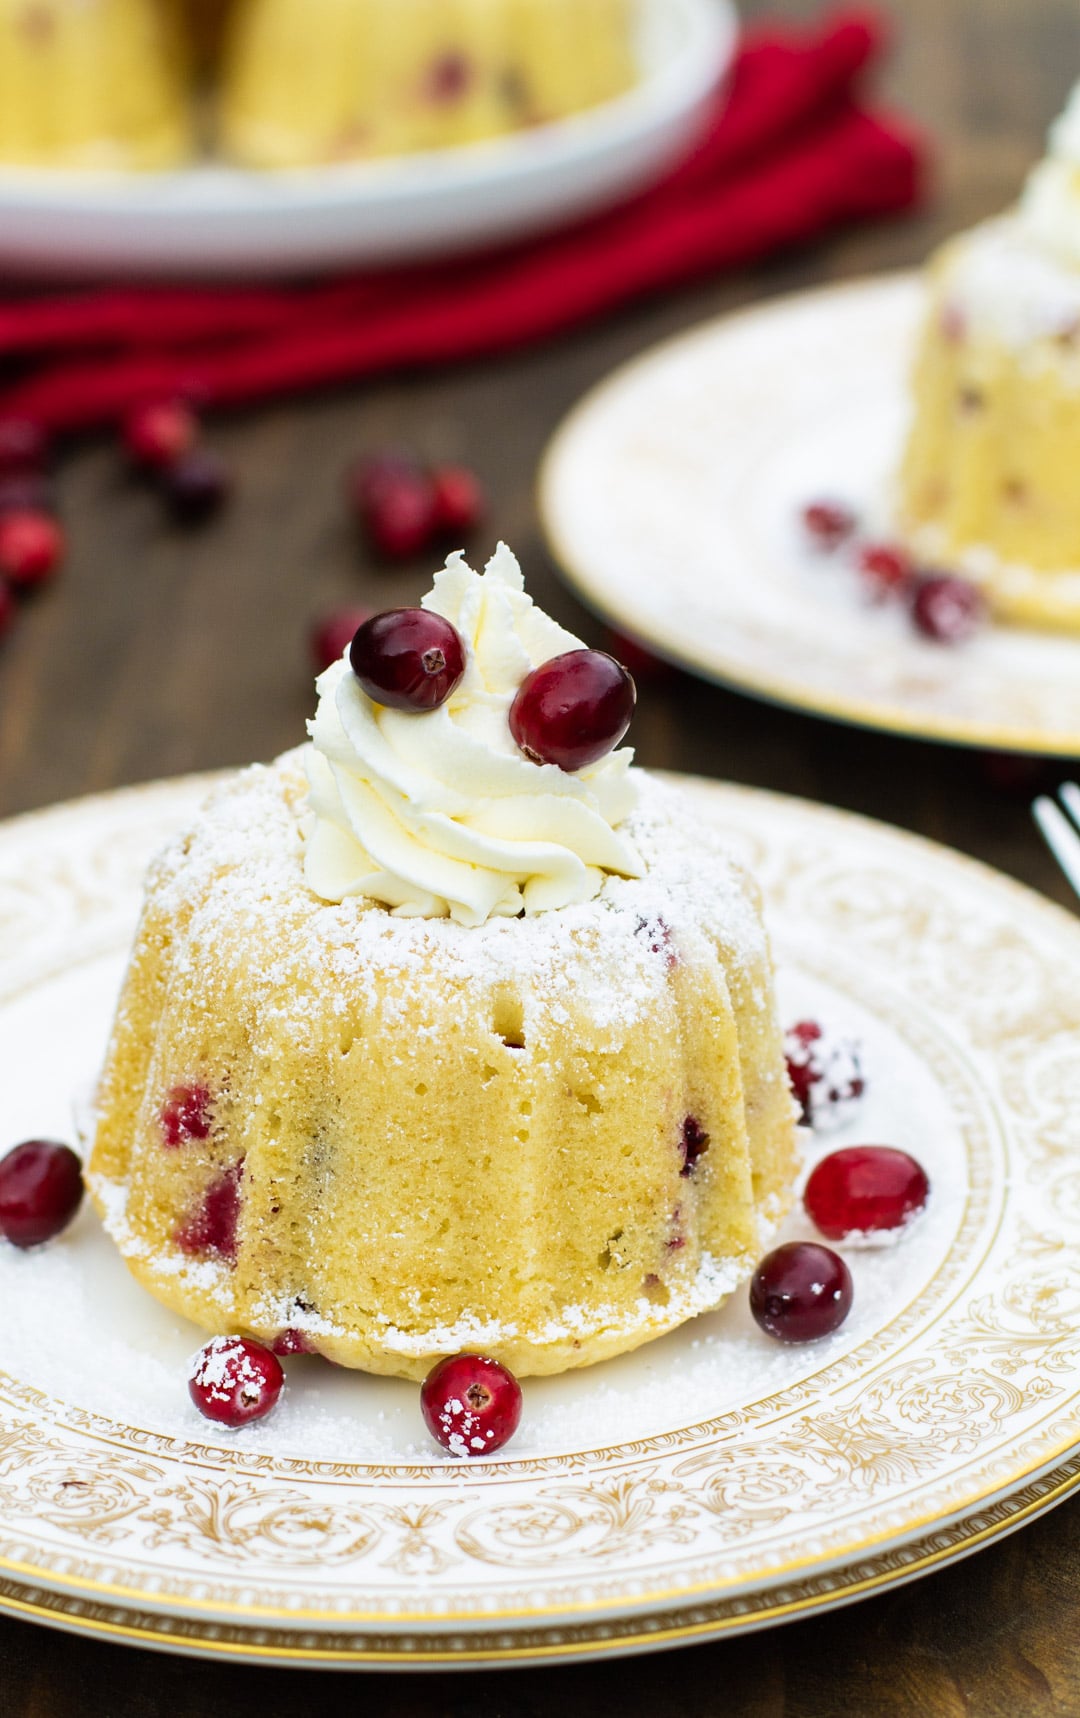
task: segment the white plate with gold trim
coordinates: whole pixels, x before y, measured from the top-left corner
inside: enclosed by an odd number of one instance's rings
[[[920,277],[903,273],[794,295],[726,317],[666,343],[613,374],[575,409],[549,448],[541,483],[542,510],[553,551],[583,600],[650,648],[697,673],[764,698],[845,722],[938,740],[1049,755],[1080,756],[1080,638],[993,626],[962,647],[948,648],[919,638],[899,608],[870,606],[860,596],[854,574],[808,551],[798,521],[803,505],[822,496],[843,498],[887,535],[891,479],[902,449],[908,415],[907,378],[925,296]]]
[[[186,1399],[184,1360],[201,1339],[131,1281],[88,1209],[52,1247],[25,1254],[0,1246],[0,1299],[20,1314],[0,1324],[0,1608],[69,1629],[178,1650],[311,1665],[490,1664],[639,1650],[804,1614],[915,1575],[1010,1530],[1080,1485],[1080,923],[1000,876],[911,836],[806,803],[688,779],[689,816],[718,820],[763,882],[787,1015],[815,1012],[863,1037],[871,1090],[862,1120],[820,1148],[862,1136],[912,1149],[934,1182],[930,1208],[896,1248],[849,1252],[857,1293],[849,1322],[825,1342],[794,1349],[769,1342],[750,1322],[744,1298],[629,1357],[578,1374],[528,1383],[522,1431],[500,1458],[481,1464],[443,1461],[421,1431],[415,1386],[333,1370],[313,1358],[293,1362],[285,1402],[270,1420],[230,1439],[202,1422]],[[71,1132],[71,1104],[92,1079],[105,1039],[148,856],[197,806],[205,780],[149,786],[56,808],[0,827],[0,1027],[3,1142]]]
[[[735,49],[737,19],[731,0],[640,0],[640,80],[627,94],[565,120],[492,141],[380,160],[262,173],[210,162],[169,172],[112,174],[0,169],[0,259],[10,268],[66,275],[295,275],[332,267],[385,265],[453,255],[472,249],[520,240],[603,209],[655,179],[693,142]]]

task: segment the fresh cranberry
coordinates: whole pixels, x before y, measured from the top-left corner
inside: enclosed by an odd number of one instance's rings
[[[175,1232],[175,1240],[182,1250],[190,1254],[216,1256],[231,1264],[237,1258],[243,1158],[212,1181],[198,1205]]]
[[[505,1445],[517,1429],[522,1411],[522,1390],[511,1372],[497,1361],[472,1354],[462,1354],[439,1361],[421,1387],[421,1407],[425,1423],[434,1438],[453,1455],[464,1457],[490,1454]]]
[[[79,1157],[65,1144],[44,1140],[30,1140],[15,1146],[0,1161],[0,1231],[8,1241],[21,1248],[28,1248],[50,1240],[66,1228],[78,1211],[83,1195],[82,1171]]]
[[[161,1111],[161,1126],[166,1147],[174,1148],[193,1140],[207,1140],[212,1130],[211,1110],[212,1098],[208,1089],[200,1085],[193,1086],[177,1085],[170,1089]]]
[[[630,725],[636,701],[636,687],[628,671],[604,652],[581,648],[553,658],[528,674],[518,691],[509,712],[510,729],[517,744],[533,762],[554,764],[568,772],[580,770],[604,757],[620,742]]]
[[[817,1228],[830,1240],[842,1240],[853,1234],[870,1234],[898,1229],[925,1207],[929,1193],[929,1181],[920,1164],[907,1153],[887,1146],[854,1146],[835,1151],[821,1161],[810,1174],[804,1194],[804,1207]]]
[[[166,470],[164,476],[164,494],[173,517],[180,523],[197,524],[207,519],[220,510],[228,498],[231,488],[231,478],[227,464],[219,454],[211,450],[197,448],[178,457]]]
[[[659,682],[670,678],[676,672],[671,664],[654,655],[642,645],[626,635],[616,631],[608,631],[606,636],[607,652],[630,672],[636,682]]]
[[[802,522],[808,535],[817,546],[828,551],[836,549],[853,535],[857,525],[857,518],[853,511],[843,504],[827,500],[820,500],[803,507]]]
[[[24,590],[47,582],[59,566],[64,550],[64,535],[60,526],[46,514],[28,511],[0,514],[0,571],[11,585]]]
[[[302,1331],[289,1327],[280,1333],[270,1345],[272,1353],[281,1357],[311,1354],[315,1352],[307,1336]]]
[[[812,1242],[791,1242],[777,1248],[766,1256],[756,1271],[750,1285],[750,1307],[755,1320],[766,1333],[783,1342],[798,1343],[817,1340],[841,1326],[852,1305],[853,1287],[848,1266],[830,1249]]]
[[[426,713],[440,707],[451,696],[465,672],[465,645],[453,625],[440,615],[421,608],[404,608],[385,611],[365,622],[356,633],[349,651],[352,669],[364,690],[373,701],[389,708]]]
[[[253,1340],[235,1336],[219,1336],[214,1338],[193,1357],[189,1373],[189,1392],[192,1402],[206,1418],[232,1430],[264,1418],[274,1409],[282,1393],[285,1377],[280,1362],[270,1350]]]
[[[850,1122],[858,1112],[866,1091],[860,1046],[856,1040],[826,1031],[817,1021],[803,1020],[792,1027],[785,1033],[784,1046],[789,1081],[800,1110],[802,1123],[819,1131],[829,1131]]]
[[[14,512],[27,512],[49,515],[55,514],[55,495],[51,479],[42,471],[0,472],[0,516],[5,516]]]
[[[352,607],[334,611],[326,616],[313,627],[309,639],[311,656],[317,670],[321,672],[339,660],[350,646],[356,633],[363,624],[372,617],[372,609],[365,607]]]
[[[428,474],[402,456],[388,455],[361,465],[353,476],[353,494],[360,520],[374,549],[388,561],[409,560],[429,545],[438,530],[434,487]]]
[[[985,600],[978,588],[966,580],[947,574],[929,574],[916,581],[912,598],[911,612],[916,629],[929,639],[939,643],[954,645],[966,642],[983,626],[986,616]]]
[[[701,1127],[695,1117],[689,1115],[683,1120],[681,1140],[683,1159],[682,1177],[692,1176],[698,1162],[707,1150],[710,1142],[710,1136]]]
[[[141,405],[133,409],[125,419],[122,432],[125,445],[132,462],[142,469],[152,471],[166,471],[194,448],[198,435],[198,422],[191,410],[179,400],[164,400]]]
[[[42,425],[30,419],[6,416],[0,418],[0,473],[35,472],[47,464],[50,452],[49,436]]]
[[[4,580],[0,578],[0,638],[5,634],[15,619],[17,605],[11,586]]]
[[[475,529],[483,517],[485,509],[484,495],[478,480],[472,472],[460,465],[445,465],[436,467],[432,475],[434,517],[435,529],[442,535],[450,537],[463,537]]]
[[[872,595],[880,600],[902,592],[906,587],[911,576],[911,561],[905,550],[895,545],[872,543],[861,548],[858,559],[858,570],[865,585]]]

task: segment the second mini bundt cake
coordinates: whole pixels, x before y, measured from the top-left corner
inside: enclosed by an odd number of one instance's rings
[[[485,139],[565,117],[628,90],[636,75],[632,0],[240,0],[227,44],[222,101],[224,146],[231,158],[258,167],[293,167],[442,147]]]
[[[529,603],[513,558],[503,549],[481,579],[455,558],[437,580],[425,612],[447,618],[465,644],[465,675],[441,707],[419,715],[374,704],[345,659],[324,674],[312,745],[228,782],[154,867],[103,1079],[88,1184],[133,1272],[161,1299],[212,1331],[245,1331],[286,1350],[312,1349],[349,1366],[421,1378],[440,1356],[478,1348],[523,1374],[557,1372],[630,1349],[719,1304],[752,1270],[768,1232],[789,1205],[795,1170],[792,1105],[775,1013],[770,956],[755,887],[676,792],[629,769],[625,750],[573,772],[527,757],[509,733],[516,688],[536,669],[582,647]]]

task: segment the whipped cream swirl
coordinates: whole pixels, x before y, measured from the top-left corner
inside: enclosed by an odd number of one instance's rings
[[[482,577],[471,570],[459,553],[451,556],[422,605],[453,623],[466,645],[466,672],[451,698],[438,710],[422,714],[385,709],[365,695],[344,657],[318,678],[319,703],[307,756],[311,818],[305,837],[305,875],[310,888],[326,901],[339,902],[348,896],[370,896],[401,916],[450,917],[466,925],[585,902],[595,896],[608,872],[637,878],[644,867],[631,841],[617,830],[637,803],[632,750],[624,747],[576,774],[527,760],[509,732],[509,710],[521,682],[534,667],[582,644],[533,605],[514,555],[501,543]]]
[[[1048,155],[1030,174],[1021,200],[1020,215],[1024,227],[1047,251],[1080,268],[1080,88],[1079,84],[1074,87],[1065,109],[1050,130]]]

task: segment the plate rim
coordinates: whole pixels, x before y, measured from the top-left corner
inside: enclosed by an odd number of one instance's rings
[[[1049,736],[1044,730],[1009,727],[957,716],[912,715],[907,709],[883,699],[871,702],[818,692],[797,680],[742,665],[721,649],[695,649],[684,633],[669,629],[661,617],[645,616],[616,600],[608,582],[596,576],[572,546],[562,521],[557,496],[561,472],[577,431],[608,393],[678,350],[744,323],[761,321],[787,309],[876,293],[923,290],[924,272],[918,267],[872,272],[795,291],[782,292],[707,319],[658,342],[615,367],[580,398],[562,420],[543,452],[536,485],[538,512],[549,551],[568,585],[586,607],[658,657],[709,682],[773,705],[854,727],[969,748],[1068,758],[1080,757],[1080,732]]]

